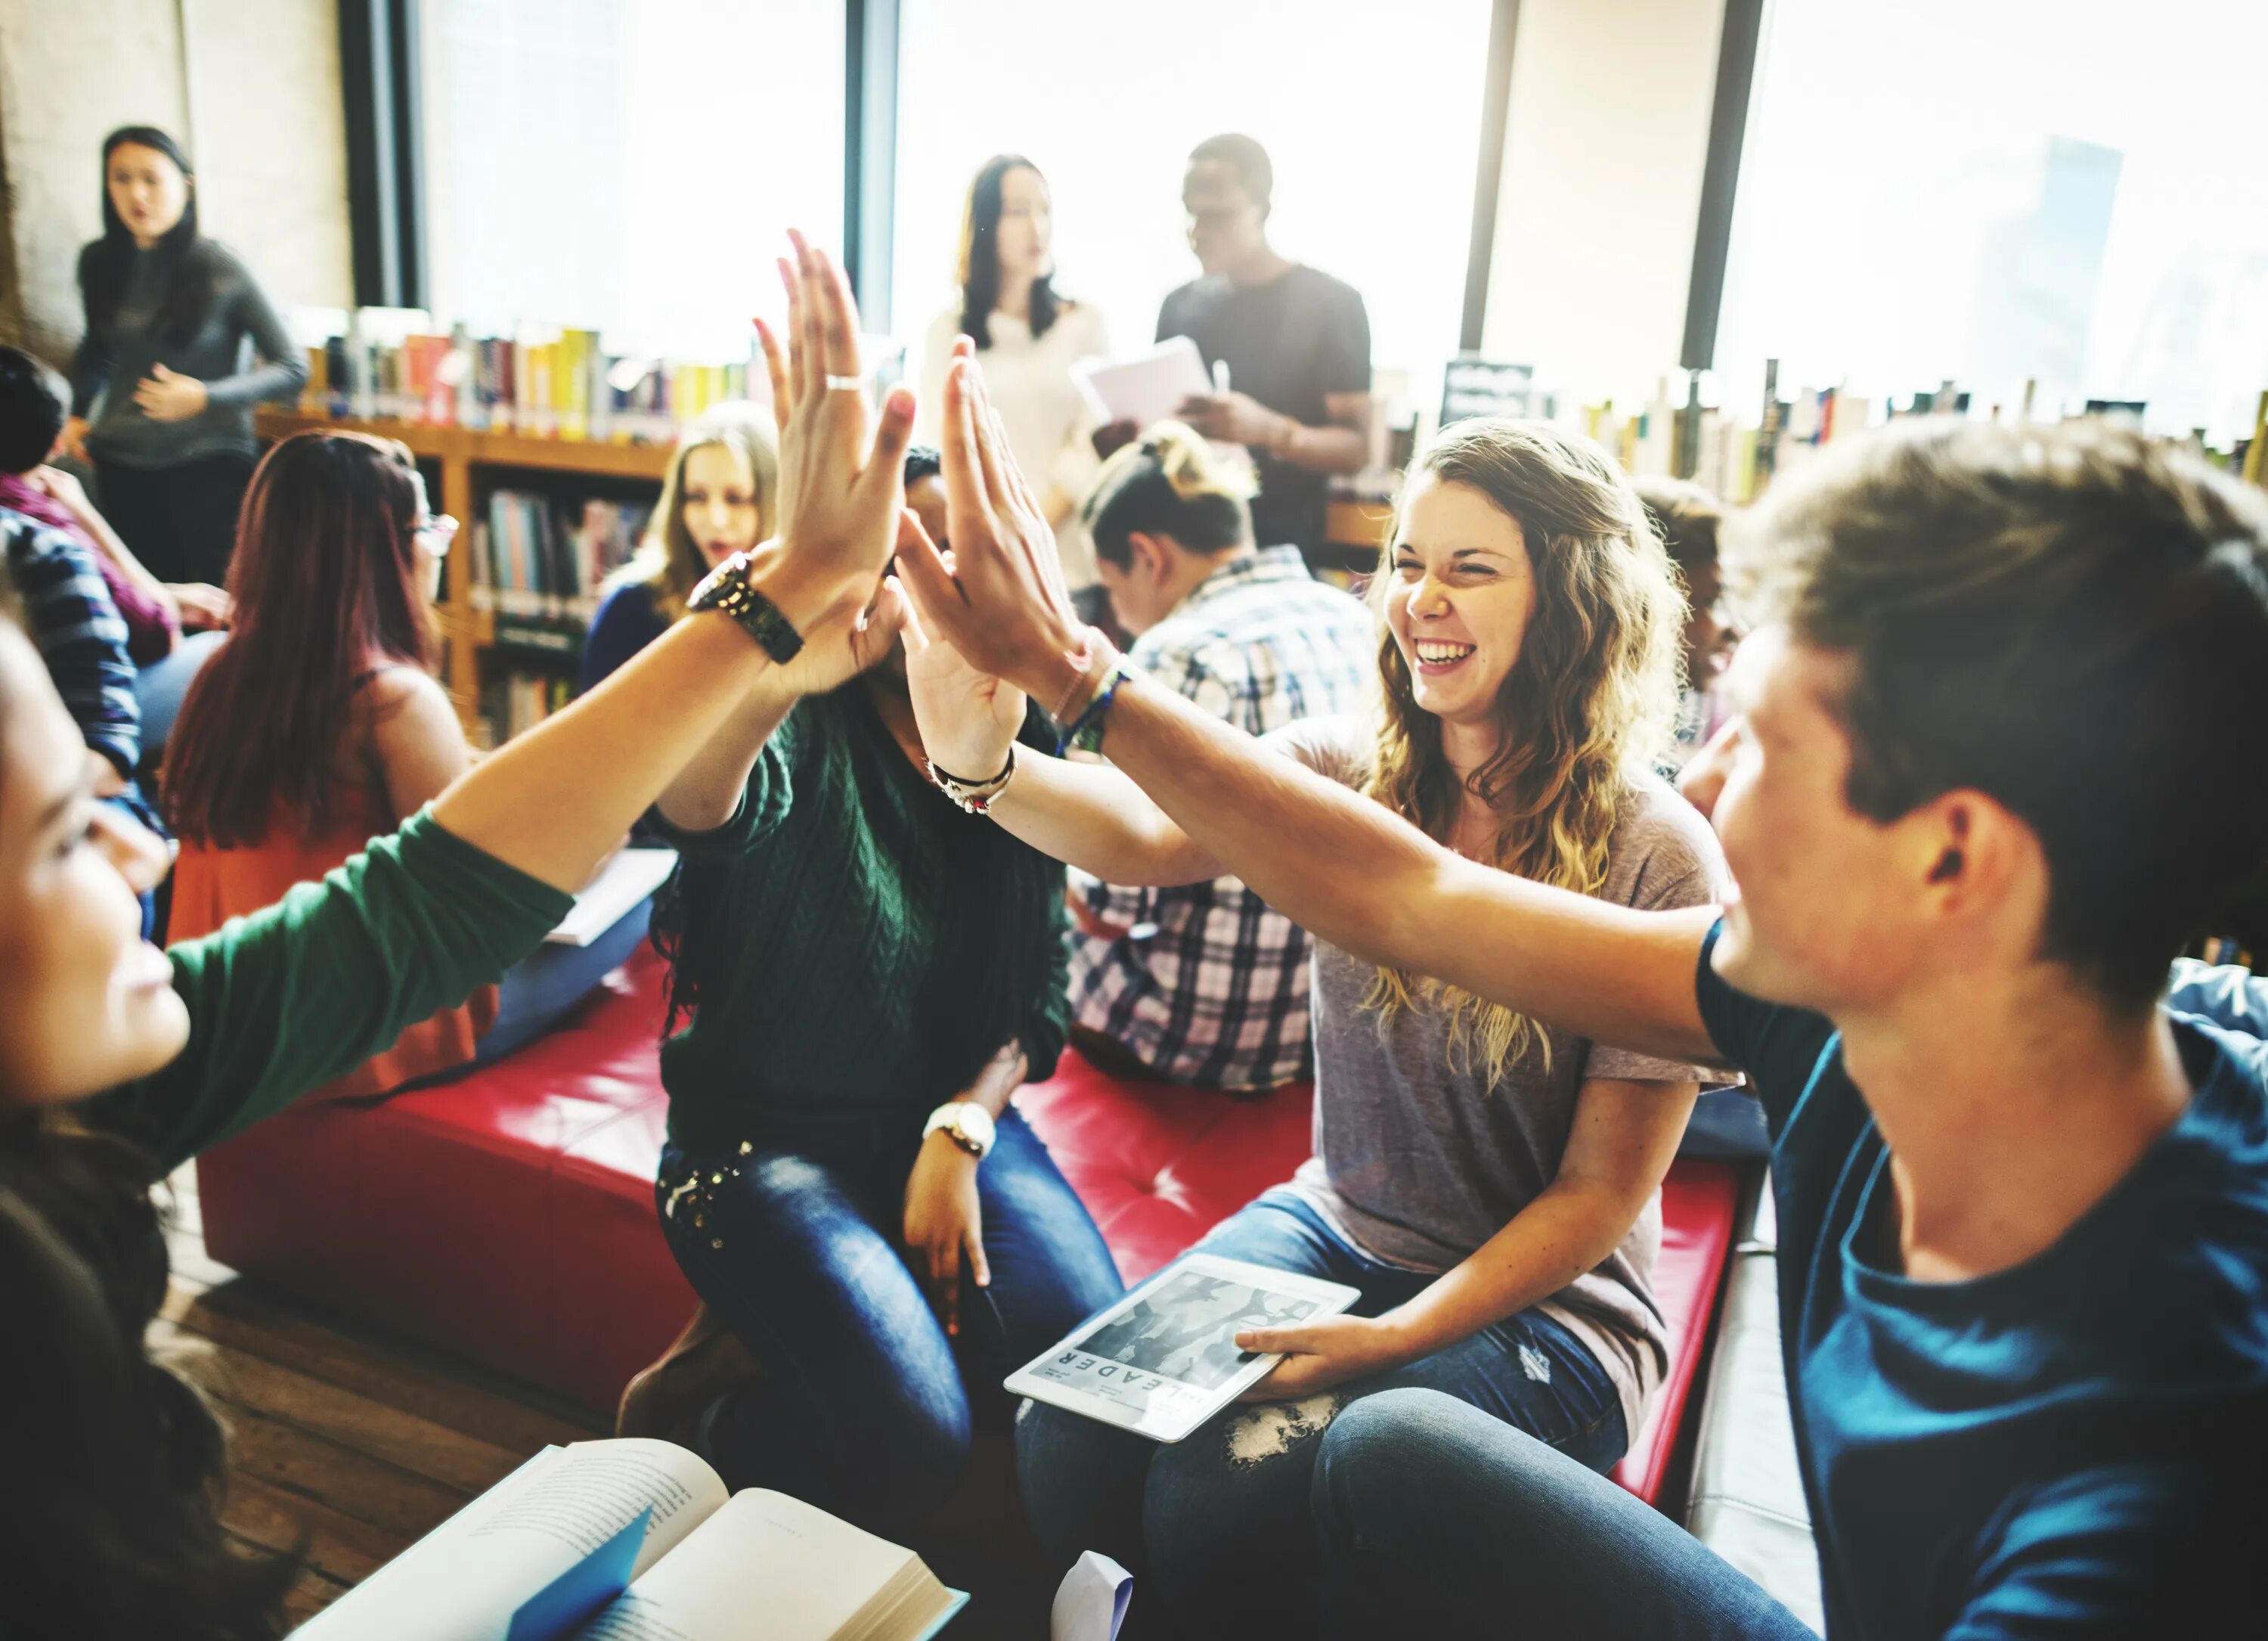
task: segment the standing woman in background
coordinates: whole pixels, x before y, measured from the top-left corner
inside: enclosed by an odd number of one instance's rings
[[[965,333],[976,345],[988,390],[1003,422],[1015,461],[1031,482],[1056,538],[1066,581],[1085,619],[1101,621],[1107,610],[1092,548],[1075,514],[1100,468],[1089,440],[1091,418],[1071,370],[1075,361],[1108,353],[1105,322],[1096,307],[1064,298],[1053,289],[1051,195],[1043,176],[1027,159],[1005,153],[989,159],[973,180],[966,203],[957,270],[961,299],[935,317],[927,334],[921,381],[917,438],[926,444],[939,442],[938,417],[952,341]]]
[[[103,148],[103,236],[85,247],[77,265],[86,328],[74,366],[72,416],[65,430],[66,447],[94,463],[103,514],[160,581],[225,583],[239,507],[254,464],[252,408],[264,400],[291,400],[307,378],[305,363],[257,280],[232,251],[201,233],[189,159],[170,137],[153,127],[132,126],[111,133]]]

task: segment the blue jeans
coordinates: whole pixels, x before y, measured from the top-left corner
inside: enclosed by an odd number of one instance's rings
[[[1321,1572],[1308,1504],[1320,1441],[1347,1408],[1395,1386],[1425,1386],[1470,1404],[1482,1422],[1519,1427],[1597,1470],[1612,1466],[1627,1443],[1616,1387],[1585,1345],[1557,1323],[1533,1309],[1506,1319],[1415,1363],[1300,1401],[1233,1407],[1178,1444],[1164,1445],[1066,1411],[1031,1403],[1019,1420],[1016,1449],[1027,1514],[1052,1559],[1066,1563],[1084,1549],[1101,1549],[1144,1577],[1143,1633],[1160,1634],[1158,1608],[1189,1635],[1311,1633],[1321,1621]],[[1362,1290],[1353,1313],[1375,1316],[1416,1297],[1433,1278],[1374,1260],[1334,1231],[1309,1204],[1279,1189],[1241,1209],[1197,1245],[1205,1253],[1346,1283]]]
[[[639,901],[586,947],[547,943],[506,971],[500,981],[497,1013],[488,1031],[479,1039],[474,1066],[485,1067],[553,1031],[616,968],[630,958],[648,931],[652,898]]]
[[[1037,1137],[1012,1108],[999,1119],[998,1142],[977,1175],[990,1287],[961,1283],[960,1338],[948,1342],[924,1287],[905,1262],[902,1237],[905,1185],[920,1143],[919,1120],[851,1125],[828,1134],[755,1137],[743,1154],[699,1155],[666,1147],[656,1192],[666,1237],[687,1279],[762,1364],[763,1379],[724,1397],[704,1416],[703,1447],[730,1487],[763,1486],[791,1493],[870,1529],[887,1533],[936,1508],[952,1489],[968,1460],[973,1417],[989,1408],[1005,1424],[1010,1408],[1000,1381],[1123,1290],[1102,1236]]]
[[[1580,1637],[1588,1641],[1817,1641],[1812,1631],[1755,1584],[1660,1513],[1547,1445],[1446,1395],[1410,1388],[1373,1397],[1343,1414],[1322,1439],[1311,1495],[1314,1528],[1328,1571],[1326,1635],[1352,1638],[1393,1634]]]

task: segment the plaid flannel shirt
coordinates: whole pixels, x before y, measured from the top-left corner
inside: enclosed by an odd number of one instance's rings
[[[130,782],[140,752],[140,717],[135,686],[136,669],[128,655],[128,631],[91,551],[70,535],[10,508],[0,508],[0,547],[24,610],[25,621],[62,699],[92,748],[104,755]]]
[[[1172,889],[1120,888],[1073,870],[1070,883],[1096,922],[1126,932],[1114,938],[1072,931],[1069,991],[1074,1021],[1121,1046],[1169,1081],[1233,1090],[1268,1088],[1311,1075],[1307,935],[1232,877]],[[1361,711],[1375,673],[1376,628],[1368,610],[1351,595],[1311,579],[1298,548],[1278,545],[1238,559],[1205,579],[1167,618],[1137,639],[1129,658],[1155,681],[1248,733],[1260,735],[1304,718]]]

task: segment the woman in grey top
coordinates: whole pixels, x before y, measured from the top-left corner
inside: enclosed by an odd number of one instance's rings
[[[94,463],[104,515],[142,562],[162,581],[224,584],[239,507],[256,456],[251,410],[261,400],[291,401],[307,378],[305,362],[255,278],[233,252],[199,232],[193,168],[178,144],[156,128],[135,126],[114,130],[104,144],[103,236],[84,247],[77,267],[86,327],[74,365],[72,417],[64,432],[67,447]]]
[[[1396,1386],[1424,1386],[1457,1396],[1602,1470],[1619,1459],[1666,1367],[1666,1333],[1648,1279],[1659,1238],[1658,1193],[1704,1073],[1588,1043],[1418,976],[1376,969],[1318,940],[1314,961],[1317,1087],[1314,1158],[1205,1238],[1207,1252],[1349,1283],[1363,1296],[1349,1317],[1239,1339],[1289,1355],[1249,1400],[1171,1447],[1038,1404],[1019,1419],[1019,1462],[1028,1517],[1051,1551],[1098,1548],[1136,1564],[1190,1634],[1311,1631],[1317,1585],[1307,1504],[1317,1438],[1350,1400]],[[1646,768],[1675,715],[1680,602],[1660,545],[1627,482],[1597,447],[1533,423],[1480,419],[1450,428],[1414,466],[1370,596],[1381,621],[1376,721],[1313,720],[1268,737],[1288,755],[1367,795],[1473,860],[1636,907],[1671,907],[1713,899],[1722,865],[1705,823]],[[1035,846],[1116,883],[1177,883],[1217,875],[1219,868],[1129,780],[1107,767],[1048,759],[1020,750],[987,815]],[[976,776],[1000,768],[1022,698],[915,634],[910,668],[924,741],[945,766]]]

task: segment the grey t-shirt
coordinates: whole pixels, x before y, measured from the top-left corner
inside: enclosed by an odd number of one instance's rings
[[[262,401],[291,402],[308,377],[305,359],[249,269],[225,246],[206,240],[200,253],[210,261],[211,295],[192,334],[177,342],[160,335],[156,325],[166,292],[157,251],[136,251],[121,306],[107,322],[88,328],[74,365],[74,414],[87,415],[99,395],[103,401],[86,437],[89,452],[98,460],[132,468],[168,468],[213,455],[256,451],[252,410]],[[136,388],[160,361],[174,373],[204,382],[208,403],[197,415],[178,421],[158,421],[143,413],[133,399]]]
[[[1555,1179],[1586,1078],[1705,1083],[1715,1080],[1700,1068],[1606,1046],[1549,1027],[1550,1062],[1532,1042],[1492,1088],[1460,1045],[1453,1054],[1447,1014],[1420,1001],[1386,1024],[1367,1006],[1376,967],[1320,940],[1314,942],[1313,1000],[1316,1068],[1314,1155],[1296,1174],[1292,1187],[1351,1241],[1382,1262],[1436,1273],[1462,1262],[1522,1210]],[[1616,1252],[1540,1307],[1584,1340],[1616,1385],[1631,1436],[1667,1367],[1666,1327],[1649,1283],[1661,1232],[1658,1192]],[[1612,835],[1603,900],[1653,910],[1706,904],[1720,893],[1723,859],[1705,819],[1657,776],[1644,771],[1631,777],[1624,814]],[[1360,783],[1371,741],[1359,719],[1313,719],[1270,736],[1270,743],[1344,785]]]

